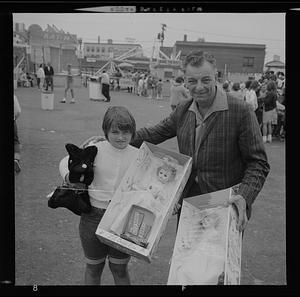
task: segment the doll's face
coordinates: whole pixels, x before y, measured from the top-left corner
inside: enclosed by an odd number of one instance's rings
[[[161,168],[158,172],[158,180],[163,183],[167,183],[171,178],[171,177],[172,174],[170,170],[166,170],[165,168]]]
[[[201,229],[205,229],[203,230],[209,229],[215,227],[216,222],[216,218],[212,216],[207,216],[205,217],[200,221],[200,225]]]

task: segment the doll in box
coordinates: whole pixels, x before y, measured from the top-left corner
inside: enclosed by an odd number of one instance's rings
[[[122,207],[120,206],[121,211],[110,229],[114,234],[120,235],[127,220],[126,219],[130,212],[132,205],[136,205],[144,208],[152,212],[155,216],[152,231],[161,216],[173,188],[172,183],[176,178],[177,173],[180,166],[177,160],[169,156],[166,156],[162,158],[153,157],[152,164],[149,168],[150,178],[146,173],[143,181],[138,176],[138,174],[134,177],[128,179],[127,184],[122,191],[123,197],[121,201]]]

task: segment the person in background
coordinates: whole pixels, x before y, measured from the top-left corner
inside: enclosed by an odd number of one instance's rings
[[[130,112],[124,106],[113,106],[108,108],[103,118],[102,127],[106,140],[90,144],[97,146],[98,152],[94,161],[94,179],[88,189],[92,208],[91,213],[83,213],[80,218],[79,231],[81,242],[86,260],[85,275],[85,285],[100,285],[102,273],[107,259],[116,285],[130,285],[130,279],[128,271],[128,263],[130,260],[130,255],[124,253],[100,241],[95,233],[98,226],[110,202],[124,175],[128,168],[135,159],[137,154],[137,149],[129,144],[135,134],[136,126],[135,120]],[[59,167],[60,173],[65,182],[69,183],[68,155],[60,161]],[[112,164],[117,164],[117,166],[112,166]],[[85,143],[88,147],[89,142]]]
[[[230,87],[229,82],[225,81],[227,82],[224,82],[222,86],[225,92],[230,92]]]
[[[228,188],[239,184],[238,191],[228,199],[228,203],[232,203],[237,207],[238,215],[238,230],[243,231],[251,215],[252,205],[263,186],[270,169],[261,133],[255,114],[249,104],[232,96],[223,90],[216,80],[216,60],[211,54],[201,51],[197,51],[187,54],[184,65],[185,80],[191,95],[191,99],[180,102],[170,115],[152,127],[145,127],[138,130],[131,144],[139,148],[143,141],[158,144],[177,136],[179,152],[188,156],[192,157],[192,170],[178,204],[182,204],[182,199]],[[177,210],[181,209],[177,205]]]
[[[14,169],[16,173],[19,173],[21,171],[20,162],[20,153],[21,155],[20,146],[20,142],[18,134],[18,130],[16,121],[19,116],[20,116],[21,112],[21,108],[16,95],[14,95]]]
[[[144,75],[141,75],[139,80],[138,83],[138,95],[141,96],[143,95],[144,81]]]
[[[266,142],[272,142],[272,122],[274,117],[274,113],[276,113],[276,102],[277,100],[276,85],[275,81],[271,80],[270,80],[267,85],[266,90],[266,94],[264,98],[263,99],[264,104],[263,119],[263,141]]]
[[[183,84],[184,84],[184,78],[180,76],[176,78],[175,81],[171,86],[170,91],[170,101],[171,109],[174,110],[179,103],[184,100],[186,100],[189,98],[189,94],[188,89],[185,88]]]
[[[257,97],[258,107],[255,112],[258,120],[258,122],[261,128],[261,132],[262,131],[263,119],[264,101],[264,99],[266,95],[267,85],[266,83],[262,83],[259,87],[256,92]]]
[[[250,100],[250,87],[252,82],[251,80],[247,80],[245,83],[245,93],[244,91],[245,95],[244,100],[247,102],[251,101]]]
[[[258,89],[259,85],[257,81],[256,80],[252,80],[249,89],[249,91],[246,95],[246,101],[252,108],[254,112],[255,112],[258,106],[256,91]]]
[[[37,84],[39,89],[43,89],[45,77],[44,69],[43,68],[43,64],[40,64],[39,68],[37,72]]]
[[[163,99],[162,93],[163,85],[162,79],[158,79],[160,80],[157,82],[157,99]]]
[[[28,86],[33,87],[33,79],[31,75],[27,72],[26,73],[26,78],[28,82]]]
[[[103,96],[107,99],[103,100],[106,102],[110,102],[111,99],[110,94],[110,79],[108,74],[104,69],[101,75],[101,79],[102,91]]]
[[[153,76],[152,79],[152,97],[153,99],[157,98],[157,88],[158,80],[157,76]]]
[[[276,103],[277,118],[277,122],[274,129],[273,128],[272,138],[273,136],[283,141],[284,141],[285,135],[285,106],[282,104],[277,100]]]
[[[53,80],[54,72],[53,68],[50,63],[49,61],[47,64],[48,65],[44,67],[45,79],[45,83],[46,85],[45,90],[48,91],[48,88],[50,84],[52,93],[54,88],[53,84]]]
[[[246,86],[244,82],[240,82],[240,88],[242,95],[243,100],[245,101],[246,91],[246,89],[247,91]]]
[[[73,86],[73,75],[71,69],[71,64],[68,64],[67,67],[67,72],[65,85],[64,98],[59,102],[64,103],[66,103],[67,91],[70,90],[71,96],[72,97],[70,103],[75,103],[74,93]]]
[[[27,78],[27,74],[23,72],[20,76],[20,82],[22,87],[29,87],[30,84]]]
[[[238,82],[234,82],[236,83],[233,83],[231,91],[229,93],[234,96],[241,100],[244,100],[242,92],[240,88],[240,84]]]
[[[148,99],[152,99],[153,97],[153,77],[150,75],[149,74],[147,81],[147,91]]]

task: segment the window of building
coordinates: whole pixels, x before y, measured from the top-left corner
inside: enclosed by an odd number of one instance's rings
[[[173,74],[173,72],[171,71],[165,71],[164,73],[164,77],[167,78],[172,78]]]
[[[95,50],[94,46],[93,48],[92,46],[91,51],[94,52]]]
[[[88,46],[86,50],[87,50],[88,53],[90,50],[90,48]]]
[[[99,54],[100,51],[100,48],[98,46],[96,50]]]
[[[253,67],[254,65],[254,57],[244,57],[243,60],[243,66],[246,67]]]
[[[103,53],[105,53],[105,48],[103,46],[101,49],[102,54]]]

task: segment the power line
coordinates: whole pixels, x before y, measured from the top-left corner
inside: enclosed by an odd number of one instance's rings
[[[234,35],[222,34],[206,32],[194,30],[186,29],[181,29],[168,26],[166,27],[169,29],[179,31],[191,32],[196,33],[205,34],[221,36],[225,37],[240,38],[244,38],[257,40],[274,41],[282,42],[285,40],[279,39],[263,38],[259,38],[243,36]]]

